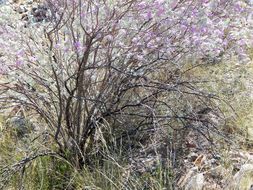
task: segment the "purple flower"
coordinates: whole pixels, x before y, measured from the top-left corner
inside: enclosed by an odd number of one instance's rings
[[[23,65],[23,61],[19,59],[18,59],[15,64],[18,68],[20,66]]]
[[[164,14],[165,10],[163,7],[160,7],[157,12],[158,13],[156,13],[158,17],[162,16]]]
[[[148,11],[145,17],[147,20],[153,19],[152,18],[152,12],[150,11]]]
[[[142,2],[138,4],[138,8],[141,9],[145,9],[146,7],[146,3],[144,2]]]
[[[24,50],[22,49],[20,50],[16,53],[17,58],[18,57],[23,57],[25,54]]]
[[[78,50],[81,49],[81,43],[78,41],[74,43],[74,47]]]

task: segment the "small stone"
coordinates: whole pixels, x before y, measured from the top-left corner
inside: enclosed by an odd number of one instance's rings
[[[192,177],[191,179],[185,187],[185,190],[201,190],[203,189],[205,180],[204,175],[205,174],[201,173],[199,174],[198,174]]]
[[[29,4],[33,4],[33,0],[27,0],[26,3]]]
[[[253,164],[243,164],[245,165],[241,166],[240,170],[234,175],[233,180],[228,189],[235,189],[246,190],[250,190],[252,189],[253,177]]]
[[[24,13],[28,11],[25,6],[20,5],[17,9],[16,11],[20,14]]]

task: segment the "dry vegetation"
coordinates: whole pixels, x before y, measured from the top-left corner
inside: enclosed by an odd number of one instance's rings
[[[130,50],[120,52],[120,56],[115,58],[114,54],[118,47],[108,36],[108,33],[117,36],[119,31],[109,22],[103,23],[102,27],[90,33],[84,27],[80,29],[79,20],[74,19],[80,10],[68,7],[66,11],[73,19],[62,14],[61,19],[51,25],[46,22],[31,24],[29,20],[25,22],[9,9],[9,13],[14,14],[15,22],[23,22],[22,31],[15,32],[20,45],[13,45],[14,50],[25,46],[21,61],[19,55],[8,54],[4,49],[0,51],[1,59],[16,62],[16,68],[9,73],[1,73],[0,96],[1,111],[0,126],[0,189],[22,189],[26,190],[43,189],[78,189],[125,190],[202,189],[247,189],[252,182],[242,177],[243,166],[253,162],[251,154],[253,142],[252,111],[252,80],[253,69],[251,64],[238,64],[237,58],[233,57],[216,60],[186,58],[176,62],[176,57],[158,62],[151,52],[148,61],[143,64],[136,58],[128,59],[127,54]],[[65,38],[74,41],[69,50],[61,49],[60,45]],[[143,24],[133,36],[150,29]],[[75,41],[78,36],[86,36],[83,40],[85,47]],[[241,187],[232,186],[235,177],[242,179],[237,185],[242,183]],[[109,21],[118,20],[118,15],[112,13]],[[6,23],[8,16],[3,16],[0,24]],[[151,32],[160,31],[155,26]],[[180,54],[176,50],[172,56]],[[51,10],[58,11],[52,5]],[[131,46],[133,42],[125,40]],[[30,63],[23,65],[20,61]],[[46,25],[48,30],[42,30]],[[16,30],[14,24],[11,29]],[[102,36],[97,37],[99,31]],[[93,59],[87,59],[90,55]],[[198,179],[201,184],[197,184]]]

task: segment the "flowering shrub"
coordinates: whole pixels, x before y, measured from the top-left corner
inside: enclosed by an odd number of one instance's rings
[[[110,137],[114,136],[116,141],[129,135],[134,135],[139,131],[148,131],[154,133],[176,120],[180,122],[183,127],[187,126],[187,120],[201,120],[195,116],[189,118],[187,111],[191,112],[192,104],[198,102],[206,102],[207,106],[213,103],[210,99],[210,95],[201,91],[190,81],[183,81],[185,60],[202,60],[204,65],[206,60],[217,60],[229,58],[230,55],[238,55],[241,61],[249,61],[246,52],[248,47],[252,47],[252,6],[244,1],[224,0],[167,0],[150,0],[146,1],[132,0],[128,1],[100,0],[48,0],[47,5],[50,10],[50,22],[24,28],[20,26],[12,27],[2,22],[0,32],[6,40],[1,42],[0,46],[5,47],[1,59],[1,72],[6,81],[0,85],[3,92],[1,96],[3,107],[8,105],[22,107],[31,115],[35,114],[45,121],[59,147],[61,153],[68,151],[73,155],[71,159],[79,168],[85,163],[96,145],[107,147],[106,142],[110,142]],[[197,97],[191,103],[190,97]],[[17,28],[21,28],[17,33]]]

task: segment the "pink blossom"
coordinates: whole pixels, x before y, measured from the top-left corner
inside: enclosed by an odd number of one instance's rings
[[[23,65],[23,61],[19,59],[15,62],[15,66],[17,66],[18,67]]]
[[[146,14],[145,18],[148,20],[152,19],[153,16],[151,11],[148,11]]]

